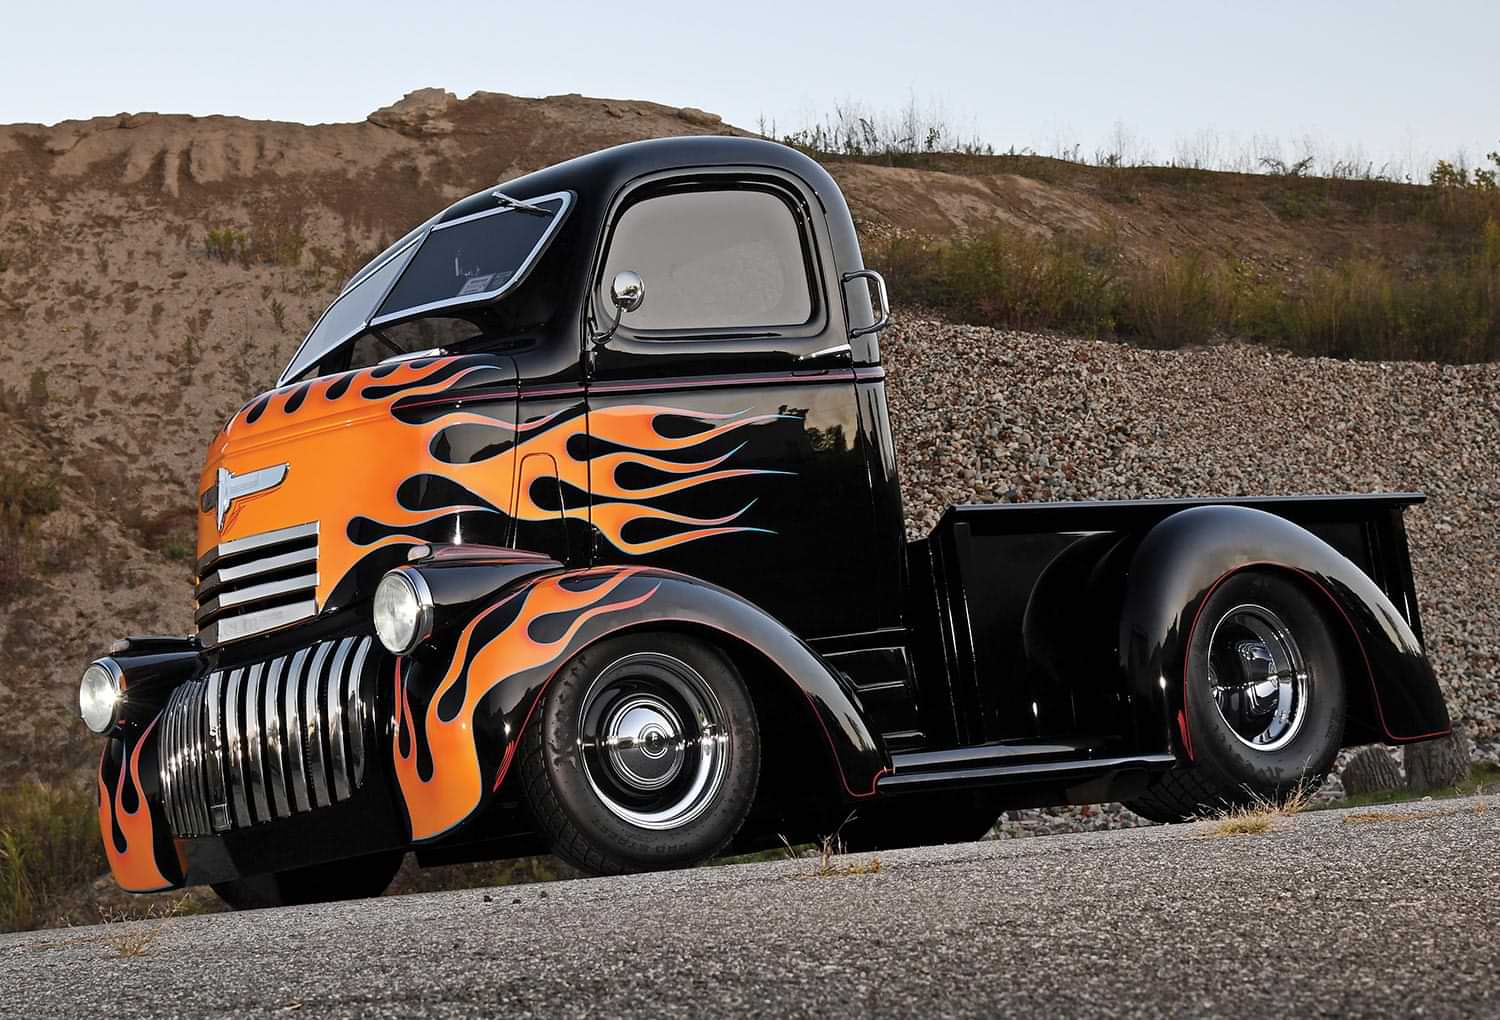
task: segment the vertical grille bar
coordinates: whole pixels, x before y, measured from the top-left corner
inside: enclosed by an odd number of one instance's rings
[[[344,696],[346,712],[352,716],[353,721],[350,727],[351,760],[354,786],[359,787],[363,782],[366,755],[365,734],[367,726],[368,702],[364,695],[363,677],[367,658],[372,642],[370,637],[366,636],[360,642],[347,678]]]
[[[257,663],[250,669],[245,700],[246,732],[245,730],[247,775],[251,806],[256,821],[265,821],[270,819],[263,762],[263,727],[261,717],[261,685],[265,667],[265,663]]]
[[[159,740],[158,758],[160,763],[160,782],[164,807],[171,829],[175,832],[182,832],[184,827],[181,816],[181,796],[176,792],[178,743],[175,733],[181,703],[185,686],[180,686],[172,692],[164,711]]]
[[[217,708],[223,677],[219,671],[210,675],[206,696],[190,696],[189,742],[192,762],[191,769],[196,795],[193,803],[200,813],[198,830],[206,833],[230,826],[224,795],[224,779],[222,769],[222,730]],[[206,744],[204,739],[205,727],[208,735]]]
[[[329,766],[331,774],[334,799],[341,801],[350,796],[351,791],[345,747],[342,692],[345,672],[354,638],[345,638],[339,642],[327,680],[324,694],[326,710],[329,751]]]
[[[286,663],[286,657],[280,657],[272,662],[264,696],[266,737],[267,782],[270,789],[272,809],[275,817],[284,817],[291,813],[286,790],[282,751],[283,743],[281,732],[280,699],[281,684]]]
[[[286,678],[284,696],[284,721],[288,744],[287,777],[294,811],[305,811],[311,809],[303,761],[302,726],[298,694],[304,666],[310,650],[303,648],[294,655],[289,672]]]
[[[325,756],[322,736],[321,711],[318,694],[323,668],[333,647],[331,641],[318,644],[311,668],[304,682],[305,711],[303,722],[305,733],[304,746],[311,783],[313,799],[316,806],[325,806],[331,803],[325,765]]]
[[[234,824],[241,826],[253,823],[247,799],[244,767],[245,751],[240,720],[240,696],[245,670],[236,668],[230,674],[223,702],[226,738],[223,758],[227,782],[228,802],[233,814]]]

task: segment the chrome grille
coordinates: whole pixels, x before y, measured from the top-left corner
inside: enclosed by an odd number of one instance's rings
[[[201,642],[207,647],[234,641],[312,618],[317,614],[316,591],[318,580],[318,522],[313,522],[221,543],[198,561],[197,610],[195,617]]]
[[[170,698],[160,724],[160,776],[166,815],[176,836],[202,836],[285,817],[345,800],[361,787],[366,771],[373,730],[373,687],[378,655],[372,655],[373,638],[366,636],[327,641],[272,660],[216,672],[178,688]]]

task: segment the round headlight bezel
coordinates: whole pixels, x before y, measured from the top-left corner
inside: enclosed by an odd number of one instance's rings
[[[105,657],[94,661],[86,667],[80,680],[79,697],[80,718],[92,733],[102,736],[111,732],[119,723],[125,687],[123,671],[113,659]]]
[[[378,583],[372,603],[372,621],[381,644],[392,654],[408,655],[430,637],[433,629],[435,608],[430,589],[420,572],[406,567],[399,567],[386,573]],[[400,592],[400,597],[407,601],[411,622],[407,633],[387,632],[380,607],[383,592]]]

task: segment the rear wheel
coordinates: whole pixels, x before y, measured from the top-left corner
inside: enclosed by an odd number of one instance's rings
[[[254,876],[212,884],[214,892],[234,910],[243,910],[345,900],[379,896],[388,888],[400,867],[404,852],[394,851],[365,857],[337,861],[281,872]]]
[[[1304,591],[1280,574],[1246,571],[1221,582],[1202,607],[1188,650],[1185,712],[1194,761],[1180,764],[1127,807],[1144,817],[1163,822],[1178,821],[1257,801],[1280,801],[1300,788],[1312,789],[1322,782],[1341,745],[1347,705],[1337,647],[1326,616]]]
[[[531,810],[559,856],[588,872],[607,874],[690,866],[716,855],[737,834],[753,802],[760,772],[759,730],[751,699],[734,665],[711,645],[679,634],[644,633],[607,640],[578,654],[549,685],[538,713],[523,737],[521,776]]]

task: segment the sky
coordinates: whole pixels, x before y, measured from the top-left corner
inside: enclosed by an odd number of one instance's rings
[[[1463,154],[1472,164],[1500,145],[1500,83],[1495,56],[1500,7],[1494,0],[1301,2],[937,2],[792,3],[768,0],[730,4],[615,0],[609,4],[405,3],[260,0],[249,4],[74,0],[67,4],[4,0],[0,123],[55,121],[122,112],[221,113],[310,123],[357,120],[415,88],[439,85],[464,97],[477,89],[535,96],[572,92],[700,107],[753,130],[764,119],[784,134],[844,105],[875,113],[898,110],[913,99],[959,131],[1004,150],[1122,152],[1132,162],[1188,157],[1223,163],[1274,148],[1293,158],[1307,142],[1322,161],[1339,157],[1425,169],[1434,158]]]

